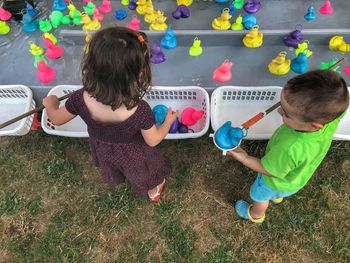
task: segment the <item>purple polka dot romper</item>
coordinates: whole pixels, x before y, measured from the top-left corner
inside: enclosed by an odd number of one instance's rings
[[[83,98],[83,88],[76,91],[70,96],[65,105],[67,110],[74,115],[79,115],[84,121],[87,124],[92,157],[95,163],[101,170],[103,181],[111,186],[115,186],[127,180],[136,194],[143,197],[147,197],[148,190],[153,188],[163,182],[164,178],[171,174],[171,165],[170,160],[163,156],[159,150],[146,144],[141,133],[141,129],[148,130],[155,124],[153,113],[147,102],[141,100],[134,114],[124,121],[109,123],[102,123],[92,119]]]

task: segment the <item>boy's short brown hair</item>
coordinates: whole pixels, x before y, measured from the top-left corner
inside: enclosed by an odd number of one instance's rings
[[[323,124],[329,123],[341,115],[349,106],[349,92],[345,80],[336,72],[329,70],[315,70],[297,76],[289,80],[286,84],[283,90],[285,99],[290,105],[298,109],[299,117],[306,122],[317,122]]]

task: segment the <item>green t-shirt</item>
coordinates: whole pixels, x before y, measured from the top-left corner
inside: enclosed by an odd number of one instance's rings
[[[299,190],[306,184],[322,161],[330,148],[333,136],[341,119],[345,114],[344,112],[340,117],[327,124],[320,130],[316,132],[299,132],[289,128],[285,125],[280,126],[273,135],[268,143],[265,156],[261,160],[262,165],[267,172],[268,172],[275,177],[263,175],[263,179],[268,186],[275,190],[286,192],[294,192]]]

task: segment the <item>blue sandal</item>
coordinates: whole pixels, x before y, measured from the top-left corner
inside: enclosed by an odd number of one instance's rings
[[[250,209],[252,205],[243,200],[238,200],[235,205],[235,210],[238,215],[239,216],[245,219],[247,219],[255,223],[262,223],[265,219],[265,214],[260,218],[259,219],[255,219],[251,217],[250,213]]]

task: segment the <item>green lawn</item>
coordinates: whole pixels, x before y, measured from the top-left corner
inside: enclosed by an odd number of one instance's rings
[[[256,174],[229,157],[223,157],[207,136],[193,140],[165,141],[159,146],[164,153],[172,158],[174,168],[173,177],[169,178],[160,203],[156,204],[133,196],[128,185],[111,190],[102,184],[98,171],[90,161],[88,140],[48,136],[41,132],[35,132],[22,137],[0,138],[0,262],[196,262],[350,262],[350,142],[334,142],[328,155],[308,185],[300,193],[269,209],[265,223],[258,225],[243,221],[235,215],[233,205],[238,198],[248,198],[248,190]],[[260,157],[263,153],[267,142],[248,141],[244,146],[250,153]]]

